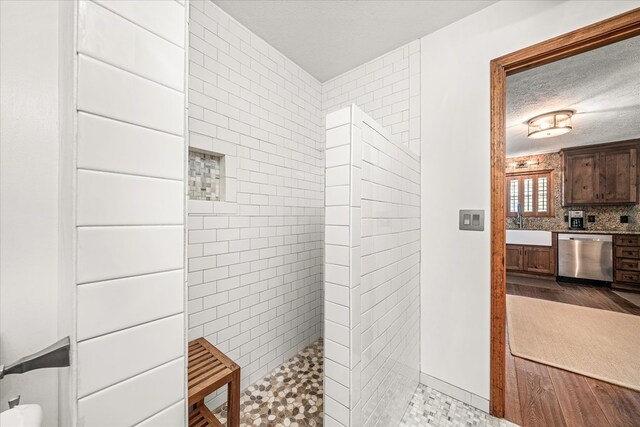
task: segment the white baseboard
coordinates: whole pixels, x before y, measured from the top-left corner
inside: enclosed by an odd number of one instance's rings
[[[425,373],[421,371],[420,382],[425,385],[474,407],[484,412],[489,413],[489,400],[463,389]]]

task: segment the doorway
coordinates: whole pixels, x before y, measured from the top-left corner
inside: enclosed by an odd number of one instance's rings
[[[492,415],[500,417],[505,416],[506,364],[506,219],[505,215],[506,209],[506,78],[511,75],[636,36],[640,34],[640,8],[631,11],[495,59],[491,63],[491,183],[492,189],[491,212],[491,314],[490,411]]]

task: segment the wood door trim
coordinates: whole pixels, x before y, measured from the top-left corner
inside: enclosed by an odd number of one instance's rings
[[[506,190],[506,76],[594,49],[635,36],[640,35],[640,7],[627,12],[568,33],[494,59],[490,64],[490,75],[491,81],[490,98],[491,129],[490,133],[491,155],[491,254],[490,373],[490,413],[500,418],[504,417],[505,401],[505,387],[506,279],[505,257],[506,247],[506,221],[505,212]]]

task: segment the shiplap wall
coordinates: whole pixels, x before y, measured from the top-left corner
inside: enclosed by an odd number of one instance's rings
[[[211,1],[190,1],[189,44],[189,134],[191,147],[224,155],[225,170],[231,189],[227,185],[221,202],[189,201],[188,236],[188,307],[190,340],[203,335],[242,367],[242,389],[256,381],[320,336],[321,322],[322,251],[324,162],[320,83],[275,49],[234,20]],[[206,400],[213,409],[226,399],[226,395],[218,392]]]
[[[403,144],[391,142],[390,133],[354,105],[327,115],[326,150],[325,304],[325,426],[354,426],[397,425],[418,383],[419,369],[420,158]]]
[[[185,421],[184,385],[185,377],[184,261],[185,139],[185,4],[175,1],[82,1],[77,3],[77,95],[75,120],[77,132],[75,218],[77,246],[76,280],[77,388],[77,420],[79,426],[183,425]]]

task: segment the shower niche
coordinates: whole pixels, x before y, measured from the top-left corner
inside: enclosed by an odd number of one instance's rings
[[[221,164],[224,157],[216,154],[194,149],[189,149],[188,195],[190,200],[220,201],[221,187]]]
[[[193,138],[194,146],[190,146],[188,152],[188,184],[187,193],[189,206],[187,211],[191,214],[235,214],[237,210],[237,197],[236,186],[237,178],[236,155],[235,147],[228,143],[219,140],[214,144],[210,142],[204,148],[200,142],[201,138]]]

